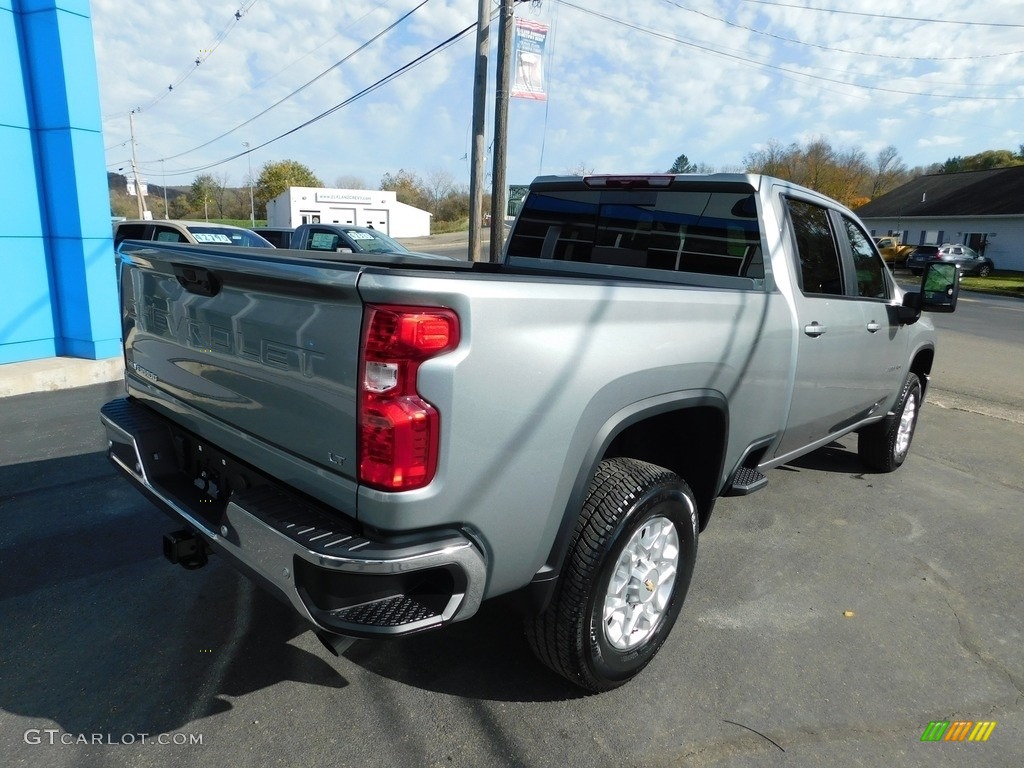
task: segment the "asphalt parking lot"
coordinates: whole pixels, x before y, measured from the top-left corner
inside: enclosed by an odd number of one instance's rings
[[[1024,515],[1024,423],[955,406],[940,390],[924,409],[910,459],[895,475],[865,474],[851,437],[770,474],[769,488],[751,497],[721,500],[702,539],[691,594],[664,649],[640,678],[611,694],[584,696],[536,663],[505,604],[489,602],[473,620],[437,632],[388,643],[358,643],[340,659],[330,656],[284,607],[219,562],[193,573],[168,565],[160,555],[160,535],[173,527],[108,467],[96,410],[121,388],[114,383],[0,399],[0,751],[6,766],[282,765],[395,766],[1019,766],[1024,748]],[[921,742],[933,721],[996,723],[986,742]],[[1019,348],[999,341],[1004,356]]]

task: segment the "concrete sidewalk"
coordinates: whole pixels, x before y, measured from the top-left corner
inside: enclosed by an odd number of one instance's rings
[[[123,376],[124,367],[122,356],[97,360],[63,357],[49,358],[23,362],[0,364],[0,398],[4,398],[34,392],[58,390],[120,380]]]

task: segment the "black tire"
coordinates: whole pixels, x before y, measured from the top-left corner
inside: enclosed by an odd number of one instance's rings
[[[902,465],[908,454],[923,400],[920,381],[916,374],[911,373],[907,376],[892,413],[879,422],[861,430],[858,435],[858,456],[867,467],[883,472],[893,472]]]
[[[633,459],[619,458],[602,461],[591,483],[553,598],[544,612],[528,620],[527,638],[539,660],[577,685],[594,692],[613,689],[632,679],[653,659],[672,628],[687,593],[693,571],[697,546],[698,518],[693,494],[685,481],[664,468]],[[646,574],[637,574],[638,561],[629,556],[650,542],[664,558]],[[611,611],[607,604],[619,599],[611,594],[611,584],[621,560],[625,572],[632,574],[616,592],[636,598],[623,600],[621,610]],[[630,631],[619,634],[625,614],[640,617]],[[677,552],[673,579],[669,581],[673,552]]]
[[[978,275],[981,277],[986,277],[990,275],[992,271],[992,266],[988,264],[981,264],[978,269]]]

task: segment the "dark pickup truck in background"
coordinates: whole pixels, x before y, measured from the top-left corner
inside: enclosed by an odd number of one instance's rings
[[[451,258],[441,255],[412,251],[386,234],[372,228],[346,225],[317,223],[301,225],[293,229],[257,227],[252,230],[280,248],[332,253],[375,254],[384,254],[418,258]]]
[[[433,629],[472,617],[483,600],[514,592],[524,612],[529,642],[543,663],[585,689],[603,691],[633,679],[656,654],[676,620],[690,584],[698,541],[719,496],[749,494],[766,485],[766,472],[855,431],[862,462],[875,472],[897,470],[908,453],[932,369],[937,336],[922,311],[953,312],[959,285],[954,264],[929,263],[919,292],[901,291],[856,215],[821,194],[768,176],[720,175],[543,177],[532,183],[499,265],[340,250],[332,233],[309,225],[301,242],[325,244],[310,250],[251,249],[124,241],[118,251],[127,393],[102,409],[114,465],[183,528],[165,539],[167,557],[194,568],[214,551],[292,605],[329,647],[339,651],[353,638],[391,637]]]

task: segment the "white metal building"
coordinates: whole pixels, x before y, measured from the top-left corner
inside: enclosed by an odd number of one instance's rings
[[[345,225],[370,226],[393,237],[404,238],[430,235],[430,213],[398,201],[395,191],[291,187],[267,203],[268,227],[293,227],[306,223],[335,223]]]

